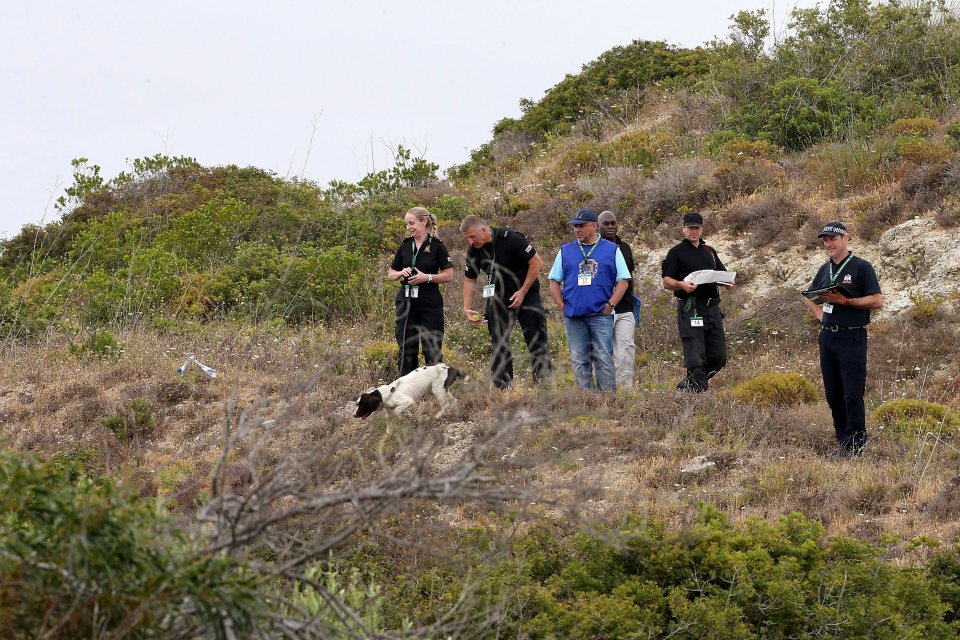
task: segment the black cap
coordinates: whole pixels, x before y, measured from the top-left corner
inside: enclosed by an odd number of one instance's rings
[[[844,235],[848,235],[847,229],[843,223],[839,221],[831,221],[826,224],[818,235],[818,238],[822,238],[826,236],[834,237]]]
[[[582,209],[577,211],[573,219],[572,218],[567,224],[583,224],[589,222],[598,222],[598,217],[596,213],[589,209]]]
[[[683,226],[685,227],[694,226],[699,227],[703,227],[704,223],[703,216],[698,212],[692,212],[684,215],[683,220]]]

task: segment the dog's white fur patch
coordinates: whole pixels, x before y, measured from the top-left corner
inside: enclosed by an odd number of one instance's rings
[[[449,408],[455,404],[456,400],[445,387],[451,367],[443,363],[421,367],[389,383],[371,389],[356,400],[359,406],[364,398],[377,390],[381,394],[383,407],[392,410],[394,415],[398,415],[410,407],[430,390],[440,403],[440,410],[434,415],[435,419],[440,417]]]

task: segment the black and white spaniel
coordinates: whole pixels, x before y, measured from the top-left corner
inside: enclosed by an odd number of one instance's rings
[[[398,415],[411,406],[430,390],[440,403],[440,410],[434,415],[435,420],[457,401],[447,390],[459,379],[465,377],[464,372],[446,364],[440,363],[421,367],[387,384],[372,388],[358,397],[356,401],[357,407],[355,417],[366,418],[381,407],[392,409],[394,415]]]

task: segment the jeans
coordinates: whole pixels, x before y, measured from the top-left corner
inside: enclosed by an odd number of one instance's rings
[[[618,387],[624,387],[628,388],[633,386],[635,355],[636,348],[634,339],[636,324],[633,312],[614,313],[614,343],[613,354],[616,371],[616,382]]]
[[[612,314],[597,313],[590,315],[571,318],[564,316],[565,331],[573,365],[576,383],[582,389],[614,390],[616,386],[615,372],[612,355],[614,318]]]

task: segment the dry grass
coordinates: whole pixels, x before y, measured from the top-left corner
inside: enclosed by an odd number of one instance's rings
[[[698,501],[713,503],[736,522],[752,515],[770,519],[795,510],[822,521],[830,534],[848,534],[875,541],[882,534],[898,534],[905,543],[922,534],[942,540],[959,533],[955,519],[960,507],[955,497],[957,450],[953,444],[925,439],[906,445],[871,426],[872,439],[863,460],[838,457],[825,402],[784,408],[764,408],[736,402],[729,393],[735,384],[763,371],[795,371],[820,384],[813,330],[802,323],[790,326],[751,321],[752,331],[737,333],[746,319],[729,317],[731,364],[713,382],[707,395],[685,395],[672,389],[682,372],[669,313],[649,316],[651,325],[639,334],[637,387],[614,395],[585,394],[570,387],[563,372],[569,363],[558,356],[559,380],[550,387],[530,388],[522,368],[517,386],[506,392],[487,392],[482,362],[470,364],[475,379],[457,392],[460,402],[439,426],[440,458],[454,459],[477,434],[519,414],[534,416],[516,448],[502,451],[506,484],[516,480],[535,490],[554,517],[574,511],[615,522],[626,512],[644,513],[678,525],[688,522]],[[380,382],[377,372],[365,370],[356,356],[365,336],[362,328],[245,331],[223,324],[180,336],[160,336],[140,330],[119,336],[127,350],[117,363],[66,357],[66,345],[53,341],[43,346],[8,348],[0,381],[0,432],[6,447],[45,455],[84,450],[93,469],[132,481],[144,491],[168,497],[176,508],[193,509],[209,491],[209,474],[219,452],[220,433],[227,402],[243,408],[262,401],[264,418],[308,423],[312,416],[340,415],[342,429],[403,428],[403,420],[362,423],[349,418],[351,399],[364,387]],[[908,358],[893,366],[880,366],[897,340],[923,340],[925,336],[901,333],[896,325],[879,324],[874,332],[868,394],[868,410],[887,397],[933,390],[935,385],[907,375]],[[148,401],[155,423],[149,438],[124,440],[102,425],[103,419],[124,410],[135,398]],[[195,372],[181,377],[174,372],[187,352],[219,370],[217,379]],[[239,490],[250,474],[239,454],[229,465],[223,477]],[[315,384],[296,402],[271,402],[319,371]],[[715,464],[701,473],[681,473],[682,465],[700,454]],[[310,444],[275,442],[266,449],[281,457],[285,447]],[[452,508],[441,517],[465,523],[462,511]]]

